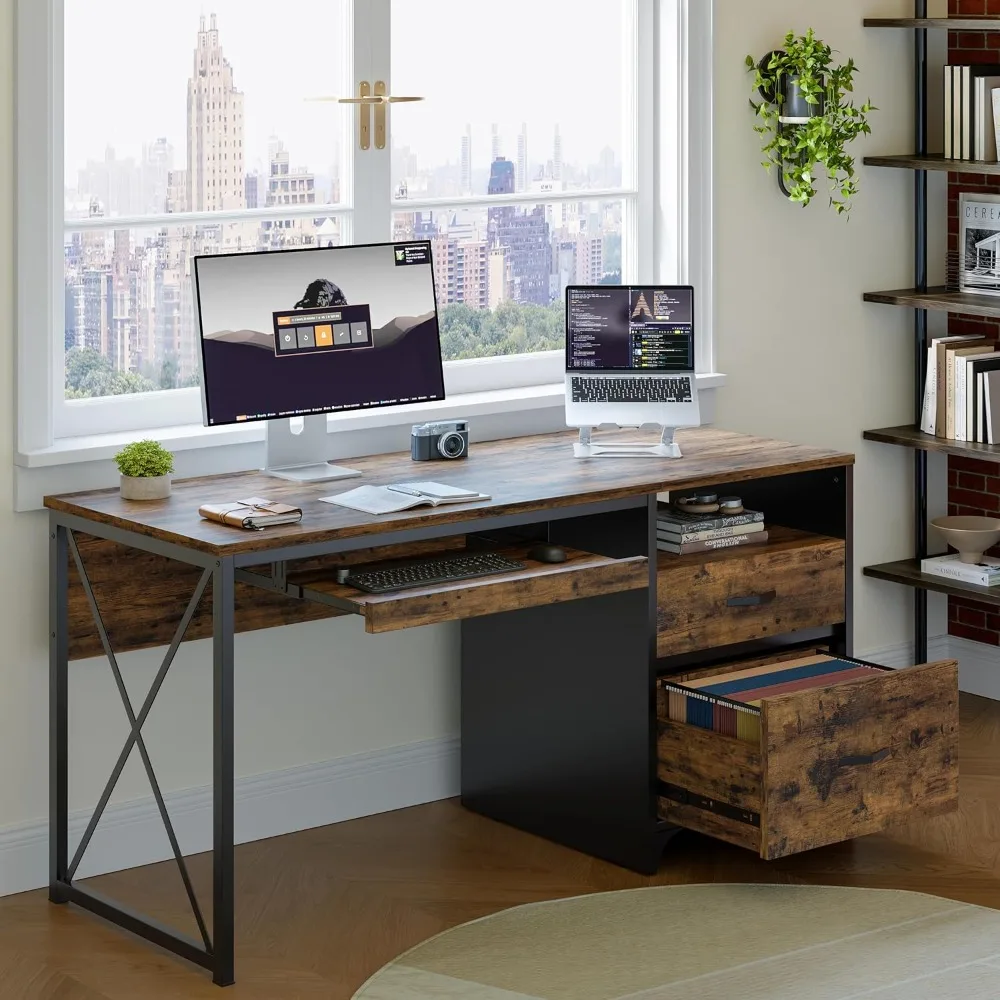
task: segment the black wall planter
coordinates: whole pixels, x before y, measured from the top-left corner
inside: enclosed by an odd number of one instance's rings
[[[825,95],[819,94],[819,104],[809,104],[798,86],[799,76],[783,76],[781,80],[783,98],[780,109],[779,130],[782,124],[793,125],[802,123],[814,117],[823,116],[825,104]],[[757,88],[763,100],[770,104],[778,104],[777,96],[773,88],[762,86]],[[783,50],[773,50],[764,55],[759,62],[758,66],[762,73],[766,71],[772,57],[776,54],[784,54]],[[791,197],[784,183],[783,168],[777,171],[779,188],[786,197]]]

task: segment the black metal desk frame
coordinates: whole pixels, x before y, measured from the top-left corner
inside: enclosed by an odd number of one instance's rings
[[[650,524],[655,522],[655,494],[518,514],[327,541],[288,545],[263,554],[255,552],[219,557],[201,550],[55,510],[49,510],[50,630],[50,900],[54,903],[74,903],[210,971],[217,986],[234,984],[234,675],[235,581],[286,594],[285,562],[367,548],[473,533],[477,534],[546,521],[553,522],[619,511],[646,509]],[[213,901],[211,933],[203,916],[148,753],[140,732],[207,586],[211,581],[213,610]],[[75,874],[134,745],[138,749],[202,938],[200,942],[74,882]],[[75,538],[76,531],[201,568],[202,573],[151,686],[138,712],[130,699]],[[130,725],[129,735],[72,859],[69,855],[68,765],[69,669],[68,642],[68,558],[73,558]],[[266,558],[271,564],[270,578],[247,571],[246,566],[259,566]],[[655,603],[655,560],[651,561],[650,601]]]

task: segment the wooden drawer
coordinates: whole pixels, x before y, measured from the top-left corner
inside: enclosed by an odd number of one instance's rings
[[[845,621],[845,541],[777,526],[769,528],[770,537],[767,544],[680,556],[658,553],[657,652],[660,658],[820,626]]]
[[[895,671],[887,670],[832,686],[792,692],[760,701],[760,740],[750,742],[665,718],[659,700],[658,741],[659,814],[663,820],[752,849],[769,860],[882,830],[891,825],[956,809],[958,788],[958,662],[948,660]]]

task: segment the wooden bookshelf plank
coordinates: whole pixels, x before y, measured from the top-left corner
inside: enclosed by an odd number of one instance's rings
[[[918,170],[940,171],[995,175],[1000,173],[1000,162],[992,162],[946,158],[941,154],[929,154],[921,155],[904,154],[900,155],[886,155],[866,156],[863,161],[865,165],[872,166]]]
[[[865,18],[863,22],[865,27],[886,28],[935,28],[953,30],[978,31],[1000,31],[1000,19],[992,18]]]
[[[968,599],[1000,608],[1000,587],[988,588],[921,572],[918,560],[912,559],[864,567],[863,572],[865,576],[916,588]]]
[[[941,286],[936,286],[923,291],[916,289],[901,289],[885,291],[866,292],[863,296],[864,301],[952,313],[957,313],[994,318],[1000,318],[1000,296],[995,296],[973,293],[953,291]]]
[[[928,435],[911,425],[863,431],[863,439],[872,441],[897,445],[918,450],[933,451],[946,454],[1000,463],[1000,446],[969,442],[965,442]]]

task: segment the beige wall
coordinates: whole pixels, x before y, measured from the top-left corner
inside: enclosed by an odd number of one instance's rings
[[[862,195],[849,225],[818,204],[804,211],[784,203],[760,166],[748,109],[743,57],[772,47],[789,27],[804,28],[800,1],[718,0],[716,88],[716,249],[718,360],[731,381],[718,402],[721,426],[858,451],[858,563],[899,556],[908,548],[908,455],[860,442],[861,429],[907,420],[910,406],[909,326],[905,312],[861,304],[862,289],[909,284],[910,200],[908,178],[890,171],[864,171]],[[237,772],[254,774],[361,751],[451,735],[457,731],[457,630],[433,627],[384,637],[365,636],[360,621],[344,619],[240,637],[237,647]],[[46,540],[43,514],[12,514],[13,364],[13,0],[0,0],[0,400],[0,555],[0,830],[42,818],[47,812],[47,739]],[[882,151],[904,150],[910,143],[909,65],[905,33],[864,33],[859,24],[871,0],[844,0],[836,4],[812,4],[811,23],[836,47],[855,56],[863,71],[862,86],[881,106],[870,147]],[[150,749],[166,790],[209,783],[210,654],[204,642],[183,648],[148,723]],[[107,663],[90,661],[72,665],[71,807],[92,804],[127,733]],[[857,592],[859,649],[899,642],[908,637],[904,596],[861,581]],[[144,691],[158,660],[152,652],[123,658],[134,698]],[[126,774],[117,799],[148,795],[141,771],[133,767]],[[905,14],[906,0],[882,0],[878,13]]]
[[[822,193],[807,209],[783,201],[775,177],[764,172],[747,100],[750,90],[744,59],[776,48],[788,30],[804,31],[808,27],[860,67],[856,96],[870,97],[881,110],[872,117],[873,136],[856,143],[858,152],[899,152],[912,148],[911,32],[863,29],[863,16],[913,16],[910,0],[847,0],[803,5],[800,0],[716,0],[715,139],[715,248],[717,367],[730,377],[726,389],[719,393],[717,422],[724,427],[848,450],[858,455],[855,481],[857,566],[907,555],[911,536],[910,453],[860,440],[862,430],[912,421],[912,313],[862,302],[862,291],[912,285],[912,178],[908,172],[861,167],[861,191],[849,223],[828,209]],[[864,579],[856,569],[856,647],[862,651],[908,640],[908,592]]]

